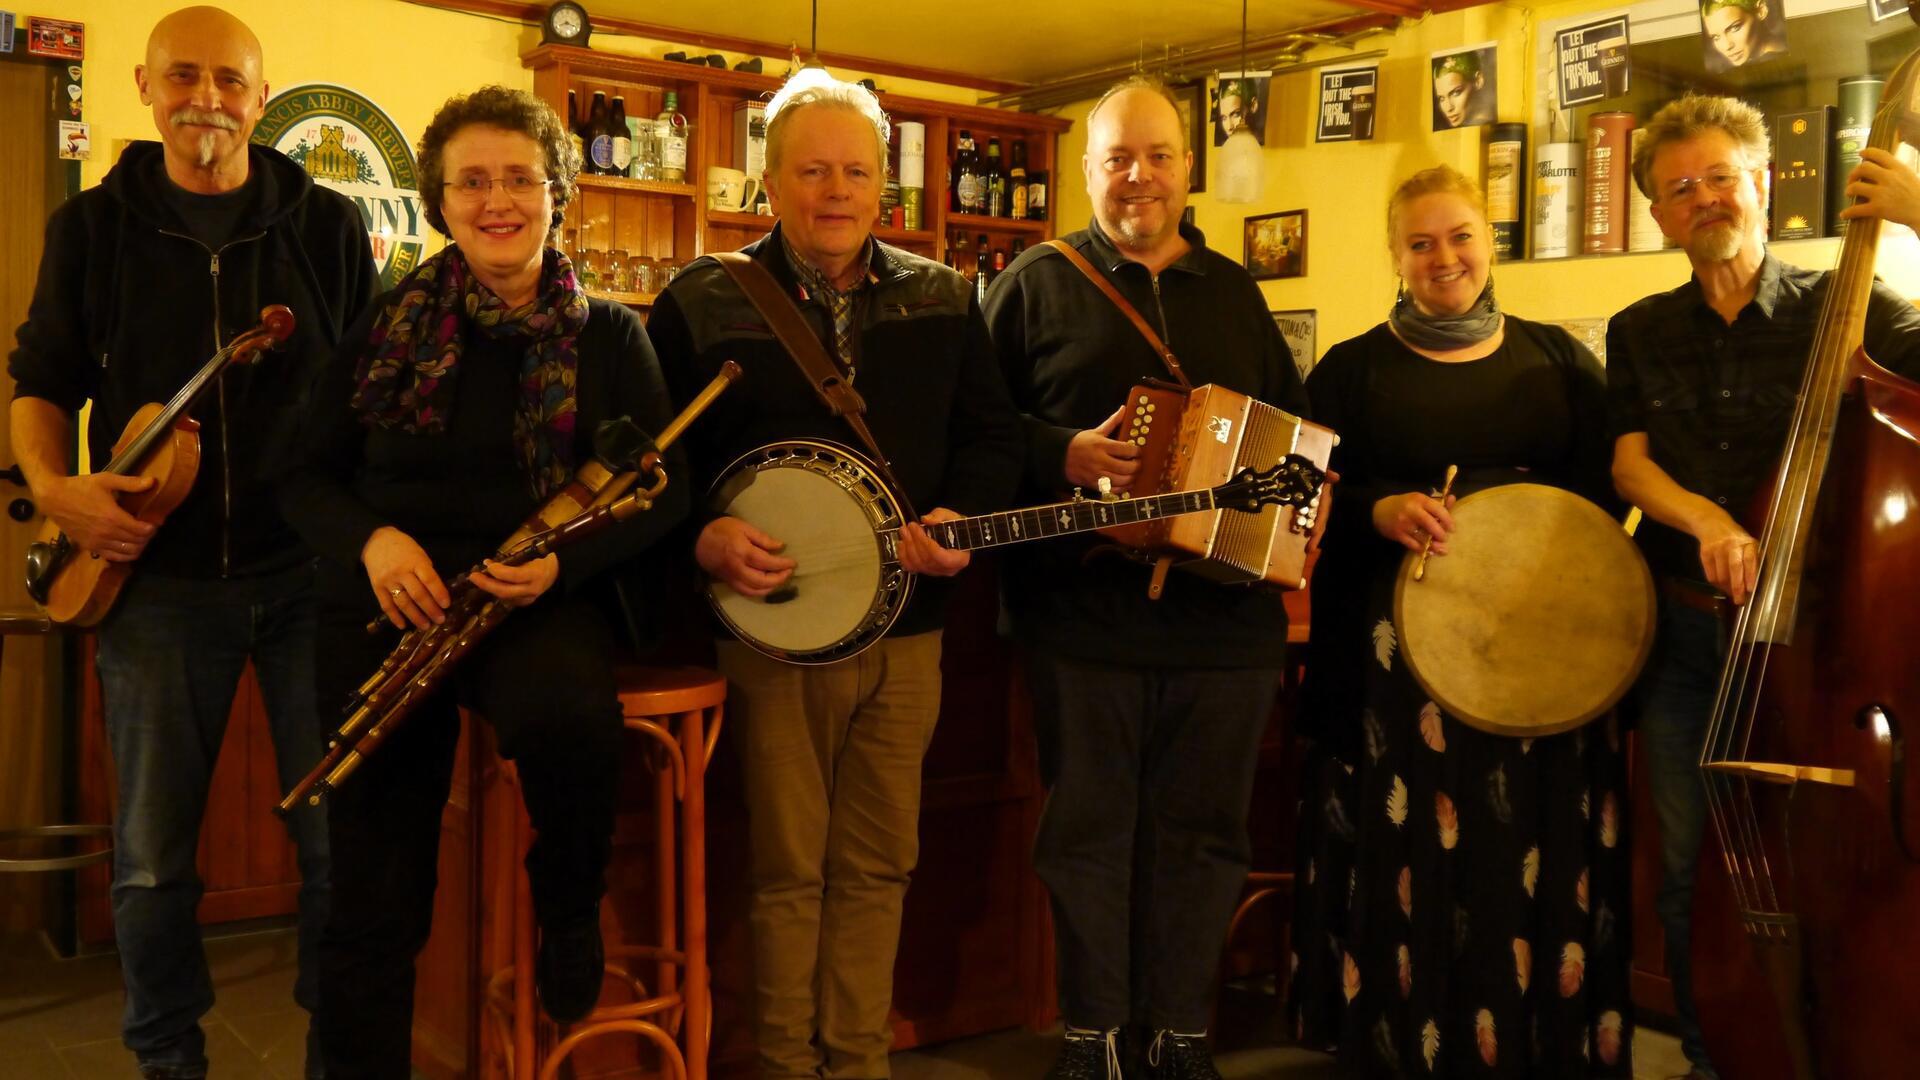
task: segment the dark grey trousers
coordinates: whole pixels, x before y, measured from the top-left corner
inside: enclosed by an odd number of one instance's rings
[[[1058,985],[1064,1021],[1073,1026],[1108,1029],[1132,1021],[1186,1033],[1206,1030],[1226,927],[1240,897],[1251,856],[1246,824],[1258,750],[1281,681],[1278,669],[1180,669],[1113,667],[1036,653],[1028,658],[1042,776],[1050,789],[1035,844],[1035,868],[1051,894],[1057,942]]]

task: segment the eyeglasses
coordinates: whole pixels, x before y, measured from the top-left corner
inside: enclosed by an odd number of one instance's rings
[[[1742,177],[1740,173],[1727,171],[1713,173],[1700,177],[1687,177],[1674,180],[1666,186],[1662,199],[1667,203],[1677,202],[1690,198],[1702,186],[1717,194],[1723,194],[1732,190]]]
[[[547,187],[548,181],[542,178],[521,174],[505,177],[489,178],[477,175],[466,176],[459,180],[442,183],[452,195],[464,201],[478,203],[487,199],[493,186],[500,185],[513,200],[523,202],[532,202],[538,200]]]

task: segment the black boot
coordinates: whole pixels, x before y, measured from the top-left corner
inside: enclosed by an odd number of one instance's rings
[[[536,985],[541,1003],[548,1015],[561,1024],[580,1020],[593,1010],[600,994],[606,965],[597,903],[589,912],[543,927],[535,968]]]
[[[1119,1029],[1087,1029],[1068,1026],[1060,1054],[1043,1080],[1123,1080],[1118,1054]]]
[[[1214,1064],[1208,1037],[1204,1032],[1197,1034],[1180,1034],[1167,1029],[1156,1030],[1147,1052],[1147,1077],[1151,1080],[1223,1080]]]

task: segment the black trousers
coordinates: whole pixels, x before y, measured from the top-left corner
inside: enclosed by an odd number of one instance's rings
[[[404,1080],[409,1074],[415,959],[429,938],[441,820],[449,791],[458,731],[458,704],[480,711],[494,728],[502,755],[515,762],[535,838],[526,861],[536,915],[543,926],[591,911],[605,891],[622,727],[612,666],[613,636],[599,610],[581,597],[550,595],[508,616],[454,671],[452,675],[329,800],[329,824],[335,845],[332,911],[321,941],[318,1028],[330,1080]],[[341,705],[389,652],[399,633],[364,634],[365,619],[376,613],[363,575],[355,575],[364,604],[322,606],[319,637],[318,690],[329,731],[339,723]],[[343,576],[322,594],[338,600],[352,595]]]
[[[1206,1030],[1226,928],[1240,897],[1251,857],[1246,825],[1258,750],[1280,684],[1279,670],[1111,668],[1036,652],[1028,659],[1042,774],[1049,790],[1035,845],[1035,869],[1050,891],[1057,939],[1057,979],[1064,1021],[1073,1026],[1108,1029],[1132,1021],[1191,1034]]]

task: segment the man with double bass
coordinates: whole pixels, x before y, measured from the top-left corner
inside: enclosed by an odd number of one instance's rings
[[[1640,301],[1611,318],[1607,334],[1610,422],[1616,441],[1612,470],[1618,492],[1645,512],[1638,539],[1661,588],[1656,646],[1636,689],[1662,848],[1662,878],[1657,902],[1683,1044],[1695,1078],[1717,1077],[1702,1037],[1693,996],[1689,954],[1694,877],[1708,806],[1698,764],[1727,649],[1718,609],[1745,603],[1758,582],[1759,544],[1742,520],[1782,452],[1831,275],[1787,265],[1765,249],[1765,176],[1770,158],[1767,122],[1759,110],[1734,98],[1688,94],[1653,115],[1633,160],[1633,174],[1664,234],[1687,252],[1694,274],[1685,285]],[[1847,218],[1875,216],[1911,226],[1920,223],[1920,181],[1891,155],[1870,148],[1846,192],[1865,201],[1841,212]],[[1920,376],[1920,312],[1883,283],[1876,284],[1866,317],[1865,347],[1879,364],[1908,377]]]
[[[138,566],[117,605],[99,626],[97,664],[118,791],[112,904],[127,997],[122,1036],[148,1078],[206,1076],[202,1017],[214,1000],[194,912],[203,889],[195,871],[196,842],[214,767],[241,670],[252,659],[268,707],[281,783],[289,787],[321,757],[321,725],[313,710],[311,556],[281,519],[268,484],[278,434],[296,406],[305,363],[326,355],[369,300],[377,277],[361,220],[346,198],[315,186],[298,164],[248,140],[269,97],[259,41],[241,21],[218,8],[190,7],[156,24],[134,79],[162,138],[130,145],[102,183],[67,202],[50,219],[36,291],[8,367],[17,384],[11,410],[13,447],[40,508],[84,553]],[[297,322],[291,339],[252,368],[230,368],[190,414],[200,423],[200,467],[185,501],[159,526],[137,520],[118,504],[120,495],[150,489],[153,478],[69,471],[75,415],[90,400],[89,459],[100,471],[136,409],[172,398],[225,342],[250,327],[269,303],[289,306]],[[297,1001],[311,1012],[316,1002],[314,950],[328,900],[328,854],[323,811],[303,808],[291,821],[301,872]]]

